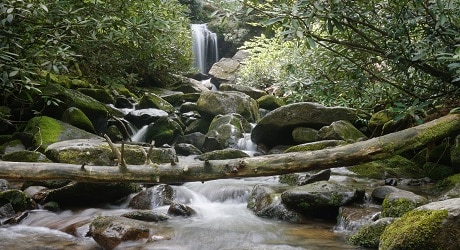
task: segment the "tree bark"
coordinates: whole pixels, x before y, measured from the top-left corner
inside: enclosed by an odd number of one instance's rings
[[[429,143],[460,133],[460,114],[453,113],[422,125],[379,137],[343,146],[315,151],[291,153],[225,160],[195,161],[180,161],[174,164],[150,165],[128,165],[126,171],[122,171],[116,166],[84,166],[72,164],[56,163],[0,162],[0,178],[12,180],[40,180],[67,179],[84,182],[130,182],[153,183],[172,183],[196,181],[203,181],[215,179],[263,176],[268,176],[354,165],[390,157],[412,149],[420,148]]]

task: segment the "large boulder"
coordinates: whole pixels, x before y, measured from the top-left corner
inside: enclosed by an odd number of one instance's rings
[[[236,148],[239,140],[244,137],[244,133],[249,133],[252,128],[248,121],[245,118],[238,114],[232,113],[234,114],[219,115],[214,118],[211,123],[208,129],[206,136],[208,138],[215,138],[221,147],[215,148],[210,148],[205,151],[210,151],[216,149],[232,148]]]
[[[211,82],[219,88],[220,85],[224,83],[235,83],[236,79],[236,73],[241,63],[237,60],[232,58],[222,58],[212,66],[208,73],[211,77],[212,75]]]
[[[224,83],[220,85],[219,90],[220,91],[236,91],[244,93],[248,95],[252,98],[256,100],[257,100],[263,96],[267,96],[267,92],[266,91],[247,86],[238,84],[232,84]]]
[[[367,136],[365,135],[355,127],[348,121],[341,120],[332,123],[331,125],[321,128],[318,132],[318,138],[321,140],[343,140],[349,142],[354,142],[367,139]]]
[[[95,129],[93,125],[85,113],[78,108],[74,107],[71,107],[64,111],[64,112],[61,119],[62,121],[84,130],[91,133],[96,133]]]
[[[419,207],[414,210],[407,213],[386,228],[380,238],[379,249],[385,250],[390,249],[444,249],[449,250],[460,249],[460,198],[456,198],[443,201],[433,202]]]
[[[154,122],[148,125],[145,132],[144,137],[137,140],[144,142],[150,143],[151,141],[155,141],[155,146],[159,147],[165,144],[173,145],[180,140],[182,140],[184,133],[181,126],[176,121],[171,118],[167,117],[161,117]]]
[[[171,104],[159,96],[153,93],[145,93],[145,95],[141,97],[137,106],[140,109],[144,109],[153,108],[162,110],[168,113],[172,113],[176,110],[175,109]]]
[[[381,217],[399,217],[419,206],[423,205],[428,203],[428,199],[422,196],[413,193],[409,191],[402,190],[398,190],[387,195],[383,201],[382,206],[382,212]]]
[[[52,144],[47,149],[45,153],[48,158],[54,162],[68,163],[73,164],[80,164],[106,166],[116,165],[116,163],[113,152],[107,142],[103,138],[97,139],[79,139],[64,141]],[[144,152],[149,152],[149,147],[144,147],[140,145],[128,145],[130,144],[124,146],[124,159],[127,164],[139,165],[145,163],[145,159]],[[153,163],[169,163],[176,160],[177,157],[173,148],[153,148],[150,159]],[[120,150],[121,144],[115,144]]]
[[[165,111],[159,109],[153,108],[146,108],[148,109],[144,109],[134,110],[128,113],[125,117],[125,119],[134,124],[139,128],[145,125],[147,125],[157,120],[161,117],[167,117],[168,113]]]
[[[316,103],[304,102],[282,106],[270,112],[261,119],[252,131],[251,139],[258,144],[263,144],[269,147],[277,145],[285,144],[289,145],[294,143],[292,136],[293,129],[297,127],[308,127],[316,129],[329,125],[336,121],[342,120],[352,122],[352,123],[358,119],[357,112],[355,109],[340,107],[326,107]]]
[[[259,116],[258,106],[257,102],[249,96],[243,93],[230,91],[226,92],[218,92],[210,91],[208,92],[203,92],[197,102],[197,108],[202,116],[212,118],[217,115],[221,114],[222,115],[226,114],[237,113],[243,116],[247,121],[251,122],[255,122],[259,120],[260,114]]]
[[[294,188],[283,192],[281,196],[283,203],[288,207],[295,210],[300,213],[307,216],[316,216],[326,218],[337,218],[339,207],[353,203],[353,202],[362,201],[365,195],[364,190],[357,190],[353,188],[347,187],[335,182],[329,181],[321,181]]]
[[[34,149],[38,149],[43,152],[46,150],[49,145],[57,142],[75,139],[102,139],[102,137],[96,135],[83,130],[66,123],[47,116],[38,116],[29,120],[24,130],[25,133],[32,136],[31,142],[25,143],[31,145]]]
[[[153,209],[157,207],[171,204],[173,199],[174,191],[171,186],[164,184],[160,184],[162,185],[157,185],[149,188],[140,192],[140,193],[133,197],[129,204],[129,208],[140,209]]]

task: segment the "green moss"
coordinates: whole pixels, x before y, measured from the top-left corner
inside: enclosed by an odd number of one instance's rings
[[[364,226],[355,234],[350,237],[348,241],[352,244],[362,246],[360,247],[373,248],[378,248],[380,240],[380,237],[388,225],[387,223],[380,223],[377,225],[369,224]]]
[[[290,147],[284,151],[286,152],[284,153],[293,152],[299,152],[312,151],[324,149],[329,147],[333,147],[347,144],[345,141],[341,140],[322,140],[324,141],[320,141],[302,144]]]
[[[382,217],[400,217],[406,213],[414,209],[419,205],[417,204],[408,200],[404,198],[403,198],[392,200],[386,199],[385,198],[382,204]]]
[[[0,192],[0,200],[4,199],[8,200],[11,204],[15,212],[18,212],[32,209],[36,208],[36,204],[35,203],[31,198],[21,191],[19,190],[6,190],[8,191]]]
[[[78,108],[73,107],[69,107],[63,114],[62,117],[62,121],[66,122],[74,126],[84,130],[91,133],[96,133],[96,132],[93,125],[90,120],[83,111],[82,111]]]
[[[436,237],[442,226],[443,221],[448,215],[447,210],[416,210],[409,212],[386,228],[380,238],[380,242],[379,249],[385,250],[386,249],[439,249],[439,246],[435,242]]]
[[[377,179],[382,179],[388,176],[403,178],[415,178],[415,179],[424,177],[424,171],[420,168],[413,162],[401,156],[397,155],[390,158],[366,163],[358,165],[352,166],[348,169],[357,174],[357,175],[361,177],[365,177]]]
[[[45,116],[40,116],[30,119],[26,126],[25,132],[33,134],[33,143],[34,147],[38,147],[47,146],[54,142],[58,141],[60,135],[63,129],[63,128],[58,121],[52,118]]]

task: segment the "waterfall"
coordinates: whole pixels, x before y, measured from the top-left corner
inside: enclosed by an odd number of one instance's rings
[[[209,30],[208,29],[207,24],[192,24],[191,26],[193,41],[194,65],[199,69],[202,74],[207,74],[209,69],[214,63],[218,61],[218,54],[217,35]]]

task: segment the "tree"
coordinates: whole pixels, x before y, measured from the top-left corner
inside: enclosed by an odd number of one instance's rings
[[[460,84],[460,18],[460,2],[444,0],[429,1],[425,0],[379,1],[298,0],[258,1],[244,0],[245,6],[265,18],[264,25],[277,29],[281,27],[283,36],[288,39],[293,39],[310,48],[320,47],[335,56],[343,59],[349,65],[353,65],[360,76],[365,80],[365,84],[371,84],[375,82],[396,89],[399,93],[396,98],[413,99],[417,97],[425,100],[451,94],[458,95]],[[334,79],[334,75],[327,75],[322,78]],[[324,71],[334,73],[333,68]],[[332,80],[328,84],[335,84]],[[358,81],[356,85],[363,83]]]

